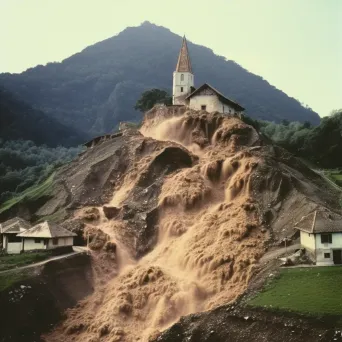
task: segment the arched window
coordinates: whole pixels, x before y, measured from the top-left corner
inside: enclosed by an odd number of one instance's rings
[[[184,81],[184,74],[181,74],[181,81]]]

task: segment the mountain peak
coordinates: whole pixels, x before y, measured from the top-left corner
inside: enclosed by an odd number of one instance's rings
[[[118,35],[95,44],[59,63],[33,68],[28,72],[13,75],[7,74],[0,74],[0,83],[36,108],[41,109],[47,114],[65,125],[93,134],[100,134],[112,131],[122,121],[141,121],[141,114],[133,109],[142,92],[152,88],[160,88],[172,93],[172,77],[183,38],[164,27],[158,26],[146,20],[140,26],[127,28]],[[196,81],[195,87],[207,82],[245,108],[248,115],[254,118],[278,122],[282,120],[305,122],[309,121],[314,124],[318,124],[320,120],[318,114],[301,106],[299,102],[277,89],[259,76],[252,74],[234,62],[215,55],[210,49],[189,42],[188,46]]]

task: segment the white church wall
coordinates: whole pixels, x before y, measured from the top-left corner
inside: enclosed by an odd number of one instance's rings
[[[194,85],[194,75],[189,72],[174,72],[173,77],[173,104],[177,105],[181,104],[185,104],[184,99],[185,95],[189,95],[191,89]]]
[[[206,111],[208,112],[212,112],[217,111],[221,113],[231,114],[235,114],[235,110],[231,107],[225,104],[220,101],[217,95],[195,95],[190,99],[190,103],[189,105],[191,109],[197,110],[201,110],[202,106],[206,106]]]

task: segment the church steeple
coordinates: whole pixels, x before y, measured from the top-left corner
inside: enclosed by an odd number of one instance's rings
[[[185,36],[183,38],[181,49],[178,57],[178,61],[176,67],[176,69],[173,74],[173,105],[186,105],[186,98],[190,93],[194,85],[194,76],[192,72],[192,68],[187,43]]]
[[[183,39],[182,46],[180,51],[176,68],[176,72],[188,72],[192,73],[192,69],[191,62],[188,50],[186,37],[184,35]]]

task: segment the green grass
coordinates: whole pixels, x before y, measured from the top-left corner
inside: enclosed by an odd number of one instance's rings
[[[248,301],[247,304],[256,307],[265,307],[274,309],[304,313],[314,315],[342,315],[342,267],[314,267],[310,268],[304,268],[282,269],[279,275],[273,279],[265,286],[264,290]]]
[[[41,252],[36,252],[38,253],[26,253],[13,255],[9,255],[1,256],[0,259],[0,272],[18,267],[20,267],[41,261],[42,261],[50,257],[50,254],[46,252],[45,253]]]
[[[32,201],[34,201],[44,196],[48,196],[51,193],[52,189],[53,181],[55,174],[56,173],[53,173],[42,183],[33,186],[27,189],[17,196],[3,203],[0,207],[0,214],[11,208],[13,206],[21,202]]]
[[[58,222],[64,219],[66,215],[66,213],[65,209],[61,209],[51,215],[44,216],[42,217],[34,223],[37,224],[45,221],[54,222]]]
[[[0,292],[17,283],[26,279],[30,276],[28,272],[11,272],[13,273],[8,273],[1,275],[0,276]]]

